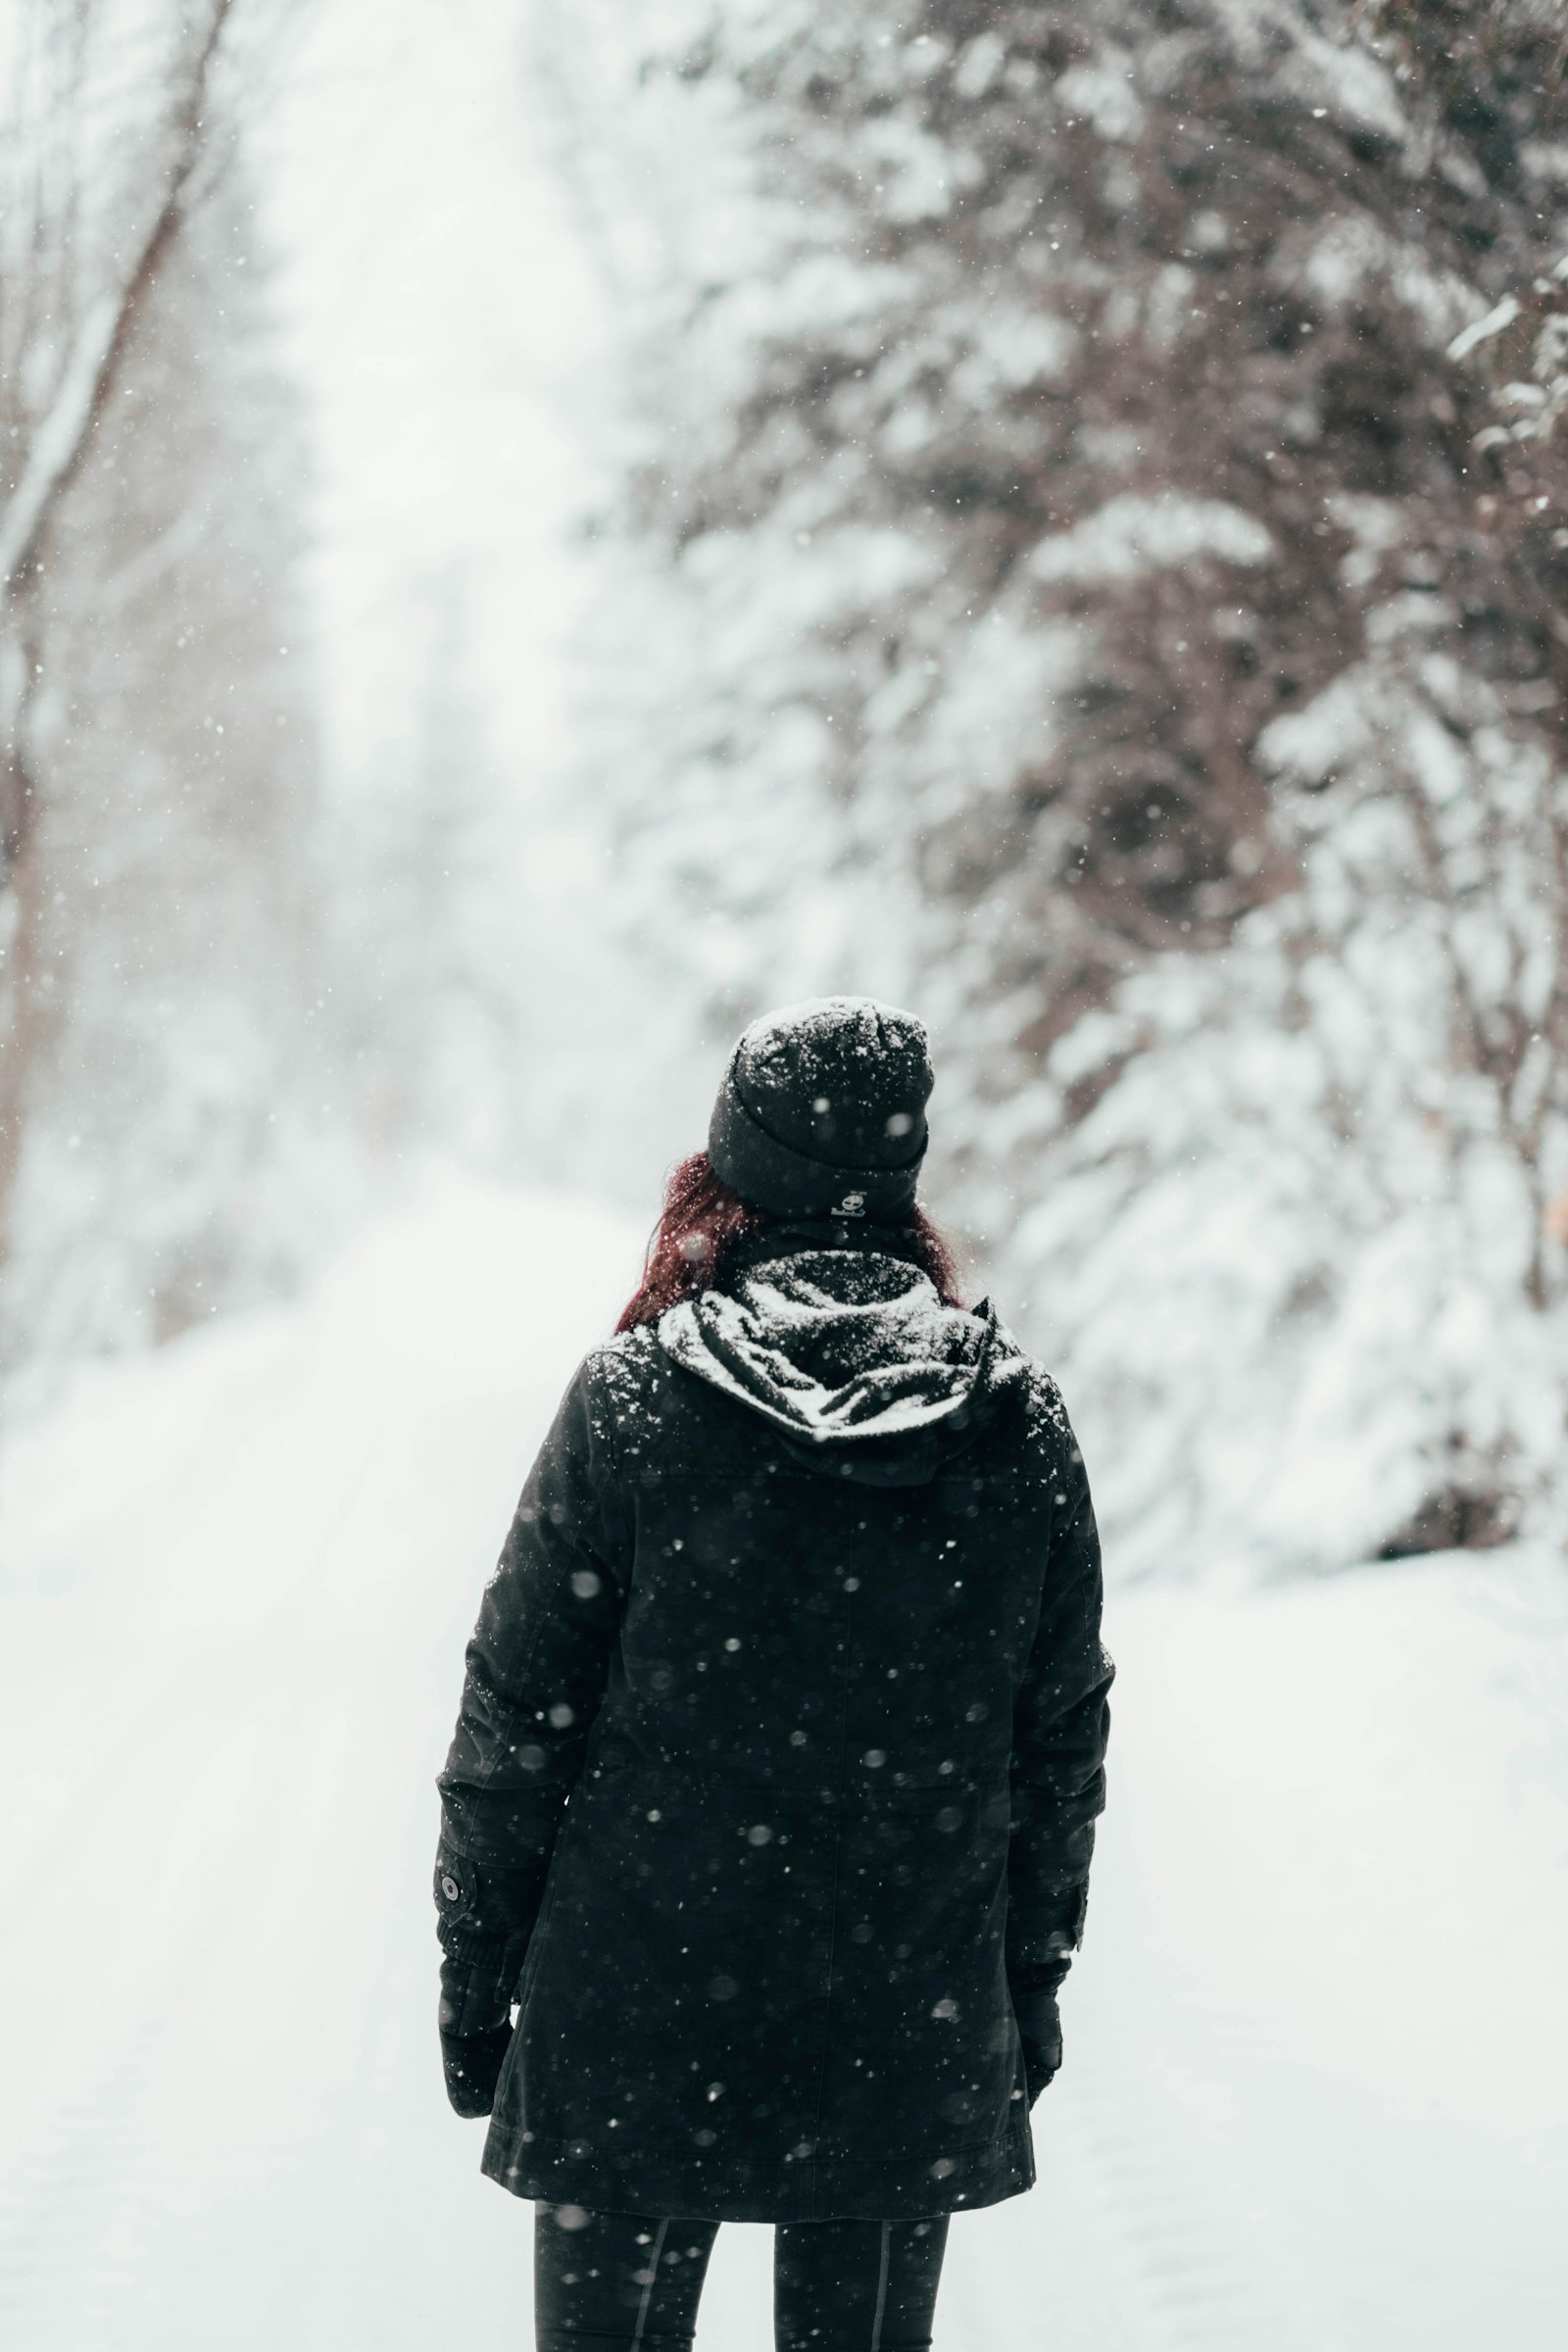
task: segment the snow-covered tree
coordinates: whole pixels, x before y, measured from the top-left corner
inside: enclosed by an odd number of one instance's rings
[[[643,66],[645,143],[694,219],[639,280],[644,334],[664,351],[625,504],[623,583],[603,631],[636,680],[603,748],[663,947],[719,1014],[829,983],[909,994],[935,1017],[950,1070],[940,1186],[968,1207],[1107,1455],[1102,1481],[1124,1558],[1196,1558],[1219,1545],[1303,1559],[1492,1537],[1559,1507],[1564,1454],[1563,1190],[1568,1183],[1568,814],[1563,774],[1568,519],[1554,422],[1563,392],[1568,117],[1558,10],[1531,1],[1086,1],[1083,6],[725,0]]]
[[[223,1299],[270,1287],[299,1257],[299,1220],[278,1171],[322,1125],[321,1072],[312,1067],[311,1012],[319,986],[311,832],[316,778],[308,662],[293,590],[302,448],[292,404],[270,362],[264,269],[236,142],[242,88],[252,96],[279,12],[258,0],[214,0],[198,10],[141,0],[8,11],[0,259],[0,394],[9,456],[0,517],[6,834],[0,967],[0,1182],[8,1365],[177,1330]]]

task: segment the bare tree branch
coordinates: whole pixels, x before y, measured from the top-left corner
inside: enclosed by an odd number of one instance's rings
[[[118,285],[105,290],[90,305],[75,339],[55,399],[34,437],[16,489],[0,521],[0,592],[8,592],[29,570],[52,513],[81,465],[113,389],[137,317],[180,225],[185,189],[204,153],[205,112],[212,70],[234,0],[215,0],[207,31],[187,70],[184,87],[170,117],[173,150],[162,195]]]

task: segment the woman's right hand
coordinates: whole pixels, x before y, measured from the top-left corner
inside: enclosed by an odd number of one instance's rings
[[[1059,2069],[1062,2058],[1062,2037],[1057,1996],[1054,1987],[1040,1987],[1014,1994],[1013,2001],[1022,2046],[1029,2103],[1031,2107]]]

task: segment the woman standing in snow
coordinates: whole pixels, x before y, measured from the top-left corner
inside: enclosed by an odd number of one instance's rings
[[[492,2116],[483,2169],[536,2206],[536,2301],[539,2348],[690,2346],[705,2266],[721,2220],[776,2223],[776,2341],[791,2352],[903,2352],[928,2343],[949,2215],[1021,2192],[1034,2179],[1027,2109],[1060,2063],[1056,1993],[1080,1936],[1108,1719],[1098,1547],[1085,1472],[1055,1388],[984,1306],[957,1306],[949,1252],[913,1201],[932,1077],[919,1022],[865,998],[798,1005],[753,1025],[734,1050],[703,1154],[676,1169],[637,1298],[574,1378],[527,1483],[470,1645],[461,1716],[445,1773],[436,1888],[443,1955],[441,2028],[449,2093],[460,2114]]]

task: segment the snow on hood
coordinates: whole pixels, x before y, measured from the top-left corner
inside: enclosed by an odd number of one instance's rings
[[[726,1291],[710,1290],[667,1310],[658,1324],[659,1342],[675,1363],[750,1407],[786,1435],[790,1450],[823,1471],[878,1484],[921,1484],[966,1444],[994,1406],[1001,1389],[1026,1362],[987,1303],[973,1312],[947,1306],[921,1269],[897,1256],[863,1249],[793,1248],[746,1266]]]

